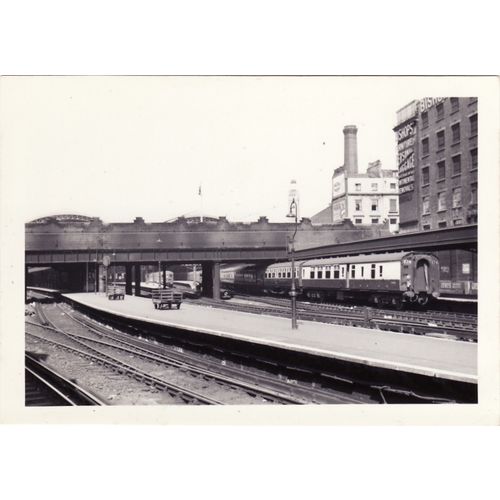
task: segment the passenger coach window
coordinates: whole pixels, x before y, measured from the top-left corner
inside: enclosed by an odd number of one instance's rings
[[[333,278],[335,279],[339,279],[339,268],[338,266],[334,266],[333,274]]]
[[[330,279],[331,277],[331,272],[332,271],[329,270],[325,271],[325,277],[326,279]]]
[[[310,272],[310,279],[314,279],[315,277],[315,272],[316,271],[312,270]]]
[[[355,265],[352,265],[351,268],[351,278],[355,278]]]
[[[379,267],[379,277],[382,277],[383,275],[383,267],[381,264]]]
[[[291,273],[289,270],[287,273],[287,278],[291,278]]]
[[[361,266],[361,277],[364,277],[364,266]]]
[[[322,277],[323,273],[322,270],[318,270],[318,279],[322,279],[323,275]]]
[[[376,266],[377,265],[373,264],[371,266],[371,279],[375,279],[376,275]]]

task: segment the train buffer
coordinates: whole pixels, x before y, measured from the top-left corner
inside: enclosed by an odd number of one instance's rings
[[[164,309],[168,306],[169,309],[171,309],[173,305],[176,305],[178,310],[180,308],[183,297],[183,293],[178,291],[172,290],[161,289],[159,290],[152,290],[152,299],[155,309]]]

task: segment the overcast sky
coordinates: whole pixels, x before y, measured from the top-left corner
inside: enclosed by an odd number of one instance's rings
[[[198,214],[202,208],[204,215],[225,216],[230,220],[255,220],[263,214],[273,221],[283,221],[288,210],[287,197],[290,180],[296,179],[300,195],[302,216],[310,217],[327,206],[330,200],[332,171],[343,164],[343,126],[350,124],[358,126],[358,161],[360,172],[366,171],[367,162],[380,159],[384,168],[396,168],[394,131],[397,110],[415,98],[445,95],[462,95],[456,79],[301,77],[26,77],[4,79],[2,93],[3,101],[5,158],[14,158],[25,188],[24,221],[64,212],[100,217],[106,222],[128,222],[141,215],[148,222],[159,222],[181,215]],[[197,195],[201,184],[203,197]]]

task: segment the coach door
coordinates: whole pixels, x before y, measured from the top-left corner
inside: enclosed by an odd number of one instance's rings
[[[421,259],[417,262],[414,283],[414,288],[415,292],[430,292],[429,279],[429,263],[426,259]]]

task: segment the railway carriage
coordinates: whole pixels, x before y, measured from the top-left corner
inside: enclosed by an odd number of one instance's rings
[[[361,300],[379,306],[402,307],[404,303],[415,303],[422,305],[439,296],[439,261],[433,254],[413,252],[393,252],[395,253],[363,255],[299,261],[295,263],[295,278],[304,298],[316,300],[333,300],[340,301]],[[232,287],[247,291],[257,291],[274,294],[283,295],[289,293],[292,276],[292,266],[290,262],[281,262],[270,265],[266,268],[248,267],[234,274]]]
[[[321,259],[301,262],[299,268],[299,284],[307,297],[322,300],[329,298],[341,301],[362,299],[377,305],[391,305],[399,308],[404,302],[416,302],[421,305],[426,304],[430,299],[439,297],[439,264],[436,256],[426,253],[398,252],[396,253],[352,256],[327,259]]]

